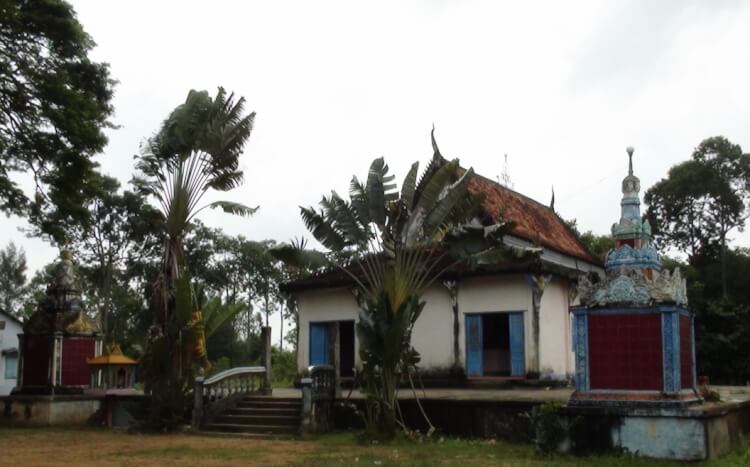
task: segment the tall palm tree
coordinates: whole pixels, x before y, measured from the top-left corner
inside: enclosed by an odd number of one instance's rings
[[[414,162],[404,180],[399,194],[383,158],[372,161],[365,185],[354,176],[350,185],[350,200],[346,201],[335,192],[321,200],[319,209],[301,207],[302,219],[315,238],[330,251],[328,255],[283,243],[272,252],[286,263],[308,267],[335,266],[345,271],[357,286],[360,315],[356,326],[360,344],[361,375],[368,398],[368,425],[381,436],[392,437],[395,430],[395,391],[402,375],[418,364],[419,355],[411,346],[411,331],[425,304],[421,297],[430,286],[448,270],[460,264],[469,266],[529,254],[503,246],[502,237],[512,226],[506,223],[481,223],[481,198],[468,193],[468,184],[475,171],[462,169],[457,159],[449,161],[441,156],[432,131],[433,157],[418,180],[419,164]]]
[[[170,402],[178,397],[196,360],[205,366],[208,360],[202,355],[205,344],[201,313],[196,311],[196,303],[185,261],[184,239],[193,219],[205,208],[219,208],[229,213],[247,216],[258,210],[229,200],[201,204],[205,194],[210,191],[228,191],[242,184],[243,173],[239,168],[238,159],[251,132],[255,114],[244,112],[245,100],[220,88],[213,99],[206,91],[190,91],[185,102],[177,107],[163,123],[160,129],[143,147],[135,165],[139,173],[133,181],[142,193],[156,199],[163,217],[165,238],[163,266],[154,286],[153,298],[154,322],[150,337],[151,352],[147,372],[162,395]]]

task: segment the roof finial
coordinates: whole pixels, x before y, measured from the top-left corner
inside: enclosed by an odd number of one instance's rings
[[[555,198],[554,185],[552,185],[551,194],[550,209],[554,211],[555,209]]]
[[[632,157],[634,152],[634,148],[632,146],[628,146],[626,149],[627,152],[629,157],[629,175],[633,176],[633,172]]]

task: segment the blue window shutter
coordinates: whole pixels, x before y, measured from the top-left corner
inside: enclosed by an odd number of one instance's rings
[[[482,350],[483,346],[482,331],[482,324],[481,315],[475,314],[465,314],[466,332],[466,344],[467,366],[467,372],[468,376],[482,376],[483,372],[483,361]]]
[[[513,376],[525,376],[524,337],[524,328],[523,313],[509,313],[509,320],[510,346],[511,374]]]
[[[310,323],[310,350],[309,361],[310,365],[323,365],[330,364],[329,353],[329,340],[328,323]]]

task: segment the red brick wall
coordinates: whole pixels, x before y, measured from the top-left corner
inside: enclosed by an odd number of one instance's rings
[[[689,317],[680,315],[679,319],[680,337],[680,353],[681,387],[684,389],[688,389],[693,387],[693,379],[692,362],[693,358],[692,349],[692,339],[691,320]]]
[[[23,380],[22,384],[25,386],[42,386],[50,384],[49,377],[49,362],[51,358],[52,350],[52,341],[51,337],[39,336],[25,335],[23,339]]]
[[[661,318],[659,314],[632,314],[628,315],[588,315],[589,359],[590,389],[660,390],[663,388]]]
[[[81,338],[64,337],[63,341],[62,360],[62,385],[81,386],[88,386],[90,383],[90,373],[87,360],[94,357],[95,353],[95,341],[93,337]]]

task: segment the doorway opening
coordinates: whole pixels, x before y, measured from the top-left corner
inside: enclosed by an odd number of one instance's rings
[[[342,321],[310,322],[309,340],[310,344],[309,365],[333,365],[338,367],[339,376],[343,378],[350,378],[354,376],[355,356],[355,343],[354,324],[353,320]]]
[[[503,313],[502,312],[466,314],[466,361],[467,373],[469,377],[500,377],[521,376],[525,375],[524,354],[524,334],[523,313],[519,312]]]
[[[510,353],[509,319],[507,314],[494,313],[482,314],[483,344],[483,376],[511,376]]]
[[[339,337],[340,341],[339,350],[339,359],[340,369],[339,373],[341,377],[354,377],[355,357],[355,352],[354,321],[338,321],[339,329]]]

